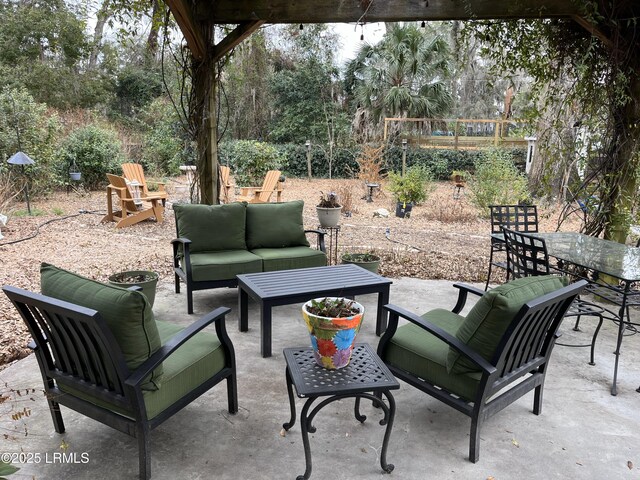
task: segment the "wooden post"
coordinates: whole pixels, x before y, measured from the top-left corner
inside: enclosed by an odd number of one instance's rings
[[[308,177],[308,181],[312,181],[312,175],[311,154],[311,141],[307,139],[306,143],[306,147],[307,151],[306,155],[307,161]]]

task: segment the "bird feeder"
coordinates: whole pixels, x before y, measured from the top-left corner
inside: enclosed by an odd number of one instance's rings
[[[32,159],[26,154],[20,151],[19,151],[7,160],[8,163],[12,165],[21,165],[22,173],[25,177],[25,188],[24,186],[26,203],[27,203],[28,214],[31,215],[30,203],[29,196],[29,184],[27,176],[26,178],[25,166],[35,164],[34,160]]]

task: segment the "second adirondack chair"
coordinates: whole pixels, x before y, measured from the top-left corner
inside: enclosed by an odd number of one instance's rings
[[[231,191],[233,187],[231,180],[230,169],[228,166],[220,165],[219,167],[220,181],[220,198],[223,203],[229,203],[231,196]]]
[[[152,196],[159,197],[162,201],[164,207],[168,195],[165,188],[165,184],[161,182],[151,182],[158,185],[158,191],[149,192],[143,168],[141,164],[133,163],[124,163],[122,166],[124,177],[130,182],[137,181],[141,187],[141,191],[144,196]]]
[[[111,221],[116,221],[116,228],[120,228],[130,226],[148,218],[154,217],[158,222],[162,222],[164,209],[161,197],[149,195],[134,196],[125,178],[117,175],[107,174],[110,183],[107,187],[107,215],[103,217],[102,222]],[[118,197],[119,209],[114,208],[112,195],[115,193]]]
[[[249,203],[268,203],[274,191],[277,192],[276,200],[278,203],[282,201],[282,182],[280,182],[281,172],[276,170],[267,171],[262,187],[240,187],[240,194],[236,196],[236,201],[245,201]]]

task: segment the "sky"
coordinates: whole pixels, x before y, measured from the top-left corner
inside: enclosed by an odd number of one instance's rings
[[[374,44],[381,40],[385,31],[384,23],[373,23],[362,26],[351,24],[335,23],[337,24],[330,24],[340,37],[342,44],[342,49],[337,54],[338,63],[341,65],[347,61],[355,58],[356,52],[363,43],[367,43]],[[361,35],[364,35],[364,40],[361,40]]]

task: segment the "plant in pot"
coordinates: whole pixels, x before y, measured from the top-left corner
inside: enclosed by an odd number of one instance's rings
[[[465,171],[457,170],[453,170],[451,174],[451,179],[454,183],[456,187],[464,187],[466,183],[468,173]]]
[[[359,253],[346,253],[342,255],[341,259],[343,264],[355,264],[365,269],[374,273],[378,273],[380,262],[380,257],[371,252],[363,252]]]
[[[341,297],[326,297],[311,300],[305,303],[302,308],[303,317],[308,328],[316,362],[321,366],[328,369],[338,369],[349,365],[354,344],[362,323],[364,312],[364,307],[355,301]]]
[[[389,182],[387,186],[388,190],[393,194],[396,201],[396,216],[402,218],[409,217],[413,206],[418,203],[425,201],[433,187],[433,176],[430,170],[417,164],[407,169],[404,176],[395,172],[389,172]]]
[[[342,207],[338,200],[338,195],[334,192],[330,192],[326,194],[321,192],[320,202],[316,207],[318,217],[321,227],[328,228],[336,227],[339,223]]]
[[[132,286],[140,286],[142,289],[142,293],[146,296],[152,308],[154,304],[156,292],[156,288],[159,277],[158,273],[151,271],[123,271],[110,276],[108,279],[111,285],[123,288],[128,288]]]

